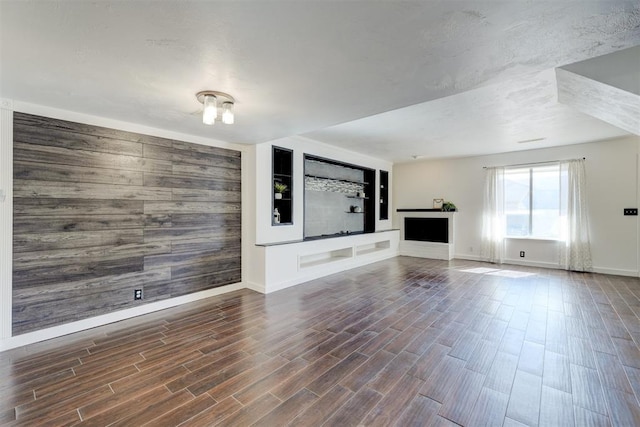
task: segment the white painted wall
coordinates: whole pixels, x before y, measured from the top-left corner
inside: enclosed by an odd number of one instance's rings
[[[394,226],[399,226],[395,208],[431,208],[433,198],[443,198],[454,202],[460,210],[457,214],[455,245],[457,258],[478,259],[481,238],[484,173],[483,166],[506,165],[586,157],[586,166],[593,261],[595,270],[599,272],[625,275],[638,276],[639,261],[638,217],[621,215],[624,207],[638,207],[638,157],[640,150],[640,137],[627,137],[612,140],[552,148],[485,156],[394,164],[394,202],[393,206]],[[551,241],[512,239],[507,242],[506,262],[554,267],[558,265],[557,242]],[[520,250],[525,250],[526,255],[524,259],[518,256]]]

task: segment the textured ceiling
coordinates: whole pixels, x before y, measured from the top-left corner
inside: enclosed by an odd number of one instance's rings
[[[147,125],[230,142],[257,143],[297,134],[378,157],[400,161],[413,154],[434,157],[468,155],[533,148],[516,140],[544,137],[543,145],[577,143],[621,135],[625,132],[555,102],[554,68],[640,45],[640,4],[636,1],[341,1],[207,1],[4,1],[0,1],[0,97]],[[202,126],[195,93],[204,89],[225,91],[237,98],[235,126]]]

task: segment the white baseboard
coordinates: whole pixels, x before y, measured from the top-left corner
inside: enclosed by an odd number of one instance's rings
[[[264,294],[265,294],[265,289],[264,285],[252,282],[246,281],[245,283],[245,287],[248,289]]]
[[[599,267],[593,267],[593,272],[596,273],[621,276],[635,277],[639,277],[640,275],[639,271],[634,270],[616,269],[607,268]]]
[[[533,267],[553,269],[562,269],[558,263],[547,262],[533,261],[528,261],[517,259],[506,259],[502,261],[505,264],[525,266],[529,267]]]
[[[143,305],[133,308],[118,311],[86,319],[36,331],[0,340],[0,352],[26,345],[55,338],[131,318],[161,310],[238,290],[248,287],[243,283],[235,283],[195,293]]]
[[[454,259],[467,260],[472,261],[476,261],[480,262],[484,261],[480,258],[480,256],[471,255],[463,254],[456,254],[455,256],[454,254]]]

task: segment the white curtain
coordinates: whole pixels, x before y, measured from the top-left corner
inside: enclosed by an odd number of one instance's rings
[[[566,185],[567,204],[566,209],[566,224],[564,234],[564,242],[561,242],[560,253],[560,265],[565,269],[575,271],[592,271],[592,260],[590,248],[589,225],[587,213],[585,163],[584,159],[561,161],[561,172],[567,176]]]
[[[505,225],[504,202],[504,167],[487,167],[486,171],[484,191],[483,222],[481,249],[481,258],[485,261],[496,263],[502,263],[504,254],[504,237]]]

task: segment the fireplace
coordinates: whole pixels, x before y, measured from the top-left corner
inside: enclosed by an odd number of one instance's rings
[[[404,239],[407,240],[427,242],[449,243],[448,228],[449,218],[422,218],[408,217],[404,219],[404,231],[405,229]]]
[[[455,252],[455,212],[445,212],[434,209],[397,209],[398,217],[401,228],[399,250],[401,255],[436,259],[449,260],[453,259]]]

